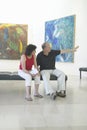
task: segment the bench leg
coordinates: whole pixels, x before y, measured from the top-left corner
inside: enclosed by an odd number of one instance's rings
[[[80,72],[80,80],[81,78],[81,70]]]

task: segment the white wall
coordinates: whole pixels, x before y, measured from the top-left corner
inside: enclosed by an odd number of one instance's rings
[[[31,43],[36,44],[38,48],[37,51],[38,53],[41,49],[41,45],[44,41],[44,25],[45,21],[56,19],[74,14],[76,15],[76,26],[75,41],[75,45],[79,45],[80,46],[78,52],[75,53],[74,62],[75,63],[56,63],[57,68],[61,69],[62,70],[66,73],[72,75],[79,75],[79,70],[78,72],[79,67],[84,66],[86,66],[87,68],[87,58],[86,54],[87,48],[87,37],[86,39],[87,31],[87,14],[86,16],[87,8],[87,0],[35,0],[11,0],[0,0],[0,23],[11,23],[28,24],[29,29],[28,36],[28,42]],[[0,71],[5,71],[3,70],[12,71],[17,71],[19,63],[19,60],[0,60]]]

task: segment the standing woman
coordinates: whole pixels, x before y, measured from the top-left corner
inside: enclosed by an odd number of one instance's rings
[[[33,100],[31,96],[31,87],[32,77],[33,77],[35,81],[35,85],[34,96],[37,97],[42,98],[43,96],[39,94],[38,89],[39,89],[40,79],[40,75],[38,71],[36,74],[32,74],[31,72],[32,68],[33,65],[34,67],[34,68],[38,70],[37,68],[36,55],[35,54],[36,50],[36,46],[31,44],[27,46],[25,52],[26,53],[22,55],[20,60],[20,64],[18,73],[21,77],[25,79],[26,94],[25,99],[29,101],[32,101]]]

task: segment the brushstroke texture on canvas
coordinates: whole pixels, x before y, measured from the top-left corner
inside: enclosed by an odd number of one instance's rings
[[[74,47],[74,35],[75,31],[74,33],[75,23],[75,15],[71,15],[73,16],[70,16],[62,18],[55,20],[45,22],[45,41],[51,43],[52,45],[52,49],[56,50],[67,49],[69,48],[70,49]],[[69,54],[63,54],[56,57],[56,61],[63,62],[73,62],[74,57],[72,53],[67,53]]]

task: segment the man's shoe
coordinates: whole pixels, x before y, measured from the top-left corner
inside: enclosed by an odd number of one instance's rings
[[[53,94],[50,94],[51,99],[54,100],[56,99],[56,93],[51,93]]]
[[[50,96],[50,93],[47,93],[49,94],[45,94],[48,96]]]
[[[66,97],[66,91],[59,91],[61,92],[56,92],[56,95],[60,97]]]

